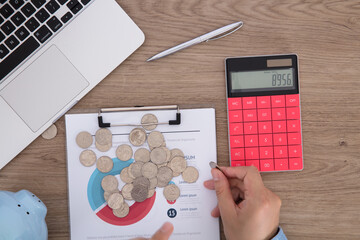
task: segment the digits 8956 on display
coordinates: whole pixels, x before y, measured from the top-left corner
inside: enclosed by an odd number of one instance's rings
[[[227,100],[230,158],[231,166],[249,166],[254,165],[260,172],[283,171],[298,171],[303,169],[303,159],[300,106],[298,72],[298,64],[297,55],[291,54],[289,55],[279,55],[246,57],[226,58],[226,67]]]

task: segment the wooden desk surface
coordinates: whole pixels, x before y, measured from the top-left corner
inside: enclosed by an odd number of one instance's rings
[[[280,196],[283,201],[281,213],[281,225],[289,239],[360,239],[360,233],[360,99],[360,1],[311,1],[299,0],[289,1],[265,0],[261,1],[217,0],[117,0],[120,4],[146,34],[146,40],[142,47],[131,56],[74,107],[78,109],[142,105],[188,104],[211,104],[216,108],[218,161],[223,165],[228,165],[227,119],[225,98],[224,57],[289,53],[298,53],[300,66],[301,103],[305,167],[302,172],[263,174],[265,185]],[[47,223],[49,231],[49,239],[68,239],[69,233],[64,117],[56,123],[59,130],[58,136],[49,142],[39,137],[0,172],[0,189],[14,191],[26,188],[38,195],[48,207]],[[160,51],[222,26],[240,20],[244,21],[244,27],[238,32],[220,40],[200,44],[157,61],[146,63],[147,58]]]

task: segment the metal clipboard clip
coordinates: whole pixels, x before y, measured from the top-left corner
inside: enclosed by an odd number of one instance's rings
[[[170,105],[166,106],[137,106],[133,107],[115,108],[105,108],[99,109],[98,116],[98,124],[100,128],[118,127],[125,126],[132,126],[139,127],[143,126],[154,125],[155,123],[141,124],[124,124],[108,123],[104,123],[103,120],[102,113],[118,112],[139,111],[161,110],[176,110],[176,119],[174,120],[170,120],[167,122],[157,123],[155,124],[160,125],[180,125],[181,123],[181,115],[180,110],[178,105]]]

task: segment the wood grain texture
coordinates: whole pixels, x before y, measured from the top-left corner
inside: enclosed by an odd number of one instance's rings
[[[360,239],[360,99],[360,1],[318,0],[311,1],[303,0],[282,1],[278,0],[190,0],[117,0],[120,4],[145,33],[146,40],[143,46],[132,55],[73,108],[78,109],[92,109],[102,107],[117,107],[124,106],[178,104],[182,105],[203,104],[216,107],[218,162],[222,165],[228,165],[228,148],[225,94],[224,61],[225,57],[290,53],[298,53],[300,68],[301,102],[305,168],[302,172],[263,174],[264,184],[280,196],[283,201],[281,213],[281,225],[289,239]],[[0,172],[0,186],[2,190],[17,191],[21,189],[29,189],[40,197],[48,207],[47,221],[50,239],[69,239],[69,232],[64,117],[56,123],[59,133],[55,139],[47,141],[39,137]],[[146,63],[146,59],[158,52],[214,29],[239,20],[244,21],[244,27],[238,32],[220,40],[200,44],[157,61]],[[340,139],[345,139],[345,144],[339,145]]]

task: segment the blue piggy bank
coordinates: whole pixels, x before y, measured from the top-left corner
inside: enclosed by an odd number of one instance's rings
[[[26,190],[22,190],[15,193],[4,191],[0,191],[0,240],[46,240],[48,235],[45,219],[47,209],[40,199],[30,192]]]

